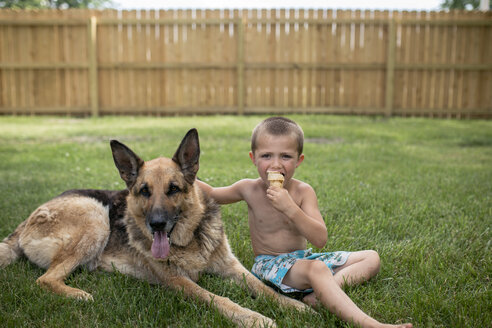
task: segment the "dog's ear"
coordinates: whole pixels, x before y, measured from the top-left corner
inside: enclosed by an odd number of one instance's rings
[[[123,144],[115,140],[111,140],[110,143],[115,164],[119,171],[121,177],[125,182],[129,189],[136,181],[139,170],[145,162],[137,156],[133,151]]]
[[[199,169],[199,162],[200,150],[198,133],[196,129],[191,129],[186,134],[177,150],[172,159],[179,165],[184,175],[187,182],[193,184],[197,173]]]

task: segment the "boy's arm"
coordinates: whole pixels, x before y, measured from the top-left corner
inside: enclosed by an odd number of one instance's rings
[[[213,187],[204,182],[200,180],[196,180],[196,182],[201,189],[211,197],[219,204],[228,204],[236,202],[243,200],[242,189],[244,184],[242,180],[237,182],[230,186],[222,187]]]
[[[318,203],[316,195],[312,187],[307,184],[303,184],[300,191],[303,196],[302,202],[300,206],[297,205],[291,197],[287,190],[279,187],[271,187],[267,190],[267,194],[273,205],[276,209],[282,212],[293,222],[300,234],[301,234],[316,247],[320,248],[324,247],[327,241],[327,229],[318,207]]]

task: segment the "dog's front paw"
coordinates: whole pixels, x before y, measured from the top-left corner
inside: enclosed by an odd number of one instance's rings
[[[277,327],[275,321],[267,317],[263,316],[259,317],[261,318],[256,319],[254,323],[251,327],[258,328],[275,328]]]
[[[231,318],[236,324],[236,325],[240,327],[257,328],[273,328],[277,327],[275,321],[261,314],[248,309],[244,310],[248,313],[244,313],[241,315],[236,315]]]
[[[269,320],[263,321],[263,325],[262,323],[261,327],[268,328],[275,328],[277,327],[276,323],[272,319],[267,318],[265,318]]]
[[[80,290],[80,291],[74,293],[70,295],[69,296],[79,300],[86,301],[94,301],[93,296],[90,294],[84,291]]]

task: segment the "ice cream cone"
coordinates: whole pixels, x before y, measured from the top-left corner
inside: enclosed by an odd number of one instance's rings
[[[271,187],[272,186],[277,186],[282,188],[283,186],[284,181],[284,177],[280,172],[274,171],[270,171],[272,172],[268,172],[268,179]]]

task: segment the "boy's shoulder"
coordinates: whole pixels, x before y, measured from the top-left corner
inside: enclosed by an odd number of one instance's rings
[[[242,193],[240,194],[246,195],[251,193],[258,192],[262,187],[263,181],[259,178],[255,179],[242,179],[233,184],[234,187]]]
[[[294,190],[301,192],[310,191],[315,192],[312,186],[310,185],[306,182],[296,179],[292,179],[292,186]]]
[[[311,187],[308,183],[298,179],[292,178],[292,182],[294,182],[296,186],[301,187]]]
[[[260,178],[253,179],[245,178],[246,179],[242,179],[236,182],[235,184],[240,186],[242,187],[246,187],[253,188],[257,186],[260,186],[262,181],[261,180]]]

